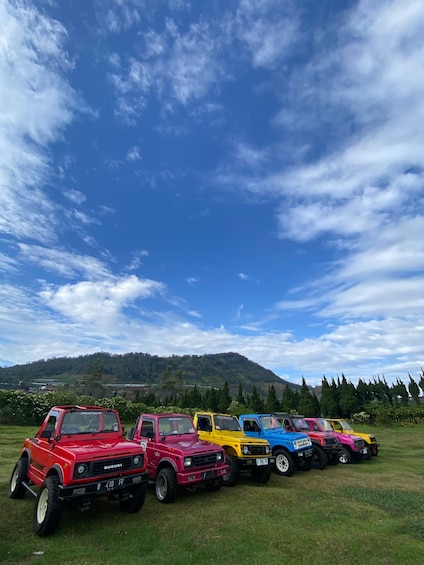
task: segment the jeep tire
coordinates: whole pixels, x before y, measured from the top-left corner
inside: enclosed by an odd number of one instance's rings
[[[348,464],[352,463],[352,455],[349,449],[345,447],[342,447],[339,452],[339,462],[343,464]]]
[[[61,517],[63,504],[59,497],[59,479],[57,475],[51,475],[46,478],[39,490],[36,500],[33,517],[33,529],[36,534],[40,536],[46,536],[53,533],[56,529]]]
[[[254,482],[258,483],[263,484],[269,481],[271,476],[271,470],[270,465],[266,465],[268,466],[257,467],[253,468],[251,472],[251,477]]]
[[[27,480],[27,476],[28,462],[27,458],[20,458],[17,462],[14,468],[10,479],[9,488],[9,497],[13,499],[20,499],[24,497],[26,492],[26,489],[23,483]]]
[[[284,449],[279,449],[274,452],[275,458],[275,471],[281,476],[288,476],[288,477],[292,476],[295,469],[295,464],[290,454]]]
[[[131,488],[120,493],[119,500],[120,509],[130,514],[138,512],[143,506],[145,501],[146,491],[146,485],[142,484]]]
[[[216,492],[221,489],[222,484],[220,480],[219,479],[205,483],[205,489],[209,492]]]
[[[225,475],[223,475],[221,479],[224,486],[235,486],[237,482],[239,472],[239,468],[236,460],[233,455],[226,454],[226,461],[229,466],[229,472]]]
[[[313,456],[308,456],[310,457],[301,457],[297,459],[296,464],[297,469],[303,471],[308,471],[312,469],[313,463]]]
[[[372,452],[371,448],[369,444],[365,443],[364,449],[365,447],[367,450],[366,454],[363,454],[363,460],[370,460],[372,456]]]
[[[314,449],[313,456],[313,468],[320,470],[323,470],[327,465],[328,461],[328,457],[326,453],[320,446],[314,444],[313,449]]]
[[[156,496],[159,501],[163,503],[169,503],[173,502],[176,496],[177,488],[177,482],[175,472],[171,468],[165,467],[160,470],[156,478],[156,482],[155,486]]]
[[[329,455],[328,456],[328,465],[334,465],[332,466],[339,464],[339,452],[335,452],[337,453],[332,453]]]

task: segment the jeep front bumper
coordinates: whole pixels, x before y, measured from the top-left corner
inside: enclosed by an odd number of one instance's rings
[[[256,467],[263,466],[275,465],[275,457],[263,457],[259,458],[237,458],[238,463],[241,469]]]
[[[145,472],[134,474],[115,477],[87,483],[83,483],[67,486],[59,485],[59,498],[64,500],[88,496],[99,496],[110,493],[118,492],[129,487],[134,487],[141,484],[145,484],[147,487],[148,477],[148,473],[146,470]]]
[[[178,485],[188,485],[218,479],[228,474],[229,470],[228,464],[223,466],[211,469],[200,469],[192,468],[185,471],[184,473],[180,472],[177,473],[177,481]]]
[[[310,448],[299,452],[295,452],[294,455],[298,458],[312,457],[313,455],[313,449],[312,447]]]

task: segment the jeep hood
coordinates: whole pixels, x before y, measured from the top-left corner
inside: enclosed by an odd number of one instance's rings
[[[140,446],[127,440],[117,439],[111,439],[107,440],[101,439],[96,440],[92,438],[83,440],[79,439],[78,442],[74,441],[66,441],[66,443],[57,443],[52,449],[56,456],[61,456],[69,460],[82,461],[103,459],[120,457],[134,455],[140,452]]]
[[[262,444],[268,444],[269,442],[265,439],[259,438],[255,438],[247,436],[241,431],[219,431],[219,439],[220,443],[224,441],[229,442],[239,441],[240,443],[254,445],[259,443]]]
[[[221,447],[208,441],[198,439],[197,434],[185,434],[182,436],[166,436],[163,442],[160,442],[163,447],[167,446],[173,449],[179,449],[185,456],[189,455],[193,455],[199,452],[209,452],[222,451]]]
[[[314,431],[310,430],[306,433],[311,437],[320,438],[332,438],[337,437],[337,433],[336,432],[324,431]]]
[[[281,428],[277,428],[275,429],[269,429],[265,431],[263,435],[266,437],[275,436],[283,438],[286,441],[294,441],[303,439],[309,435],[302,432],[297,432],[287,431]]]

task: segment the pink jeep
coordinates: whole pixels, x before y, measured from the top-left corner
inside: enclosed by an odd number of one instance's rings
[[[348,464],[354,461],[362,461],[363,457],[367,454],[367,448],[365,447],[363,439],[358,436],[336,432],[333,429],[330,423],[324,418],[305,418],[305,420],[308,424],[311,430],[333,432],[338,439],[341,445],[341,448],[339,452],[339,462],[343,464]]]
[[[175,498],[178,485],[190,487],[203,483],[208,491],[217,491],[221,486],[222,478],[228,474],[229,467],[226,461],[225,453],[221,446],[199,439],[191,417],[185,414],[140,414],[135,427],[130,430],[130,439],[135,443],[142,446],[147,451],[147,466],[150,480],[155,482],[156,496],[159,501],[165,503],[172,502]]]

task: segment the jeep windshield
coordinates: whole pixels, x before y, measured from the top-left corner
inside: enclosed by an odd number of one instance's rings
[[[215,415],[214,418],[215,429],[223,431],[242,431],[238,421],[235,417],[227,416]]]
[[[262,425],[265,430],[276,429],[281,429],[282,427],[280,423],[275,416],[261,416],[260,418]]]
[[[301,417],[293,417],[293,423],[297,430],[298,429],[304,429],[309,431],[309,427],[306,421]]]
[[[334,431],[330,423],[324,418],[319,418],[318,421],[320,426],[323,431]]]
[[[191,434],[195,433],[192,421],[190,417],[178,416],[173,417],[161,417],[159,420],[158,427],[159,435],[162,436],[174,435]]]
[[[353,428],[344,420],[340,420],[340,423],[343,429],[351,431],[353,431]]]
[[[72,435],[105,432],[117,432],[119,429],[119,424],[116,414],[113,412],[73,410],[65,413],[60,430],[60,435]]]

